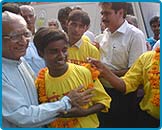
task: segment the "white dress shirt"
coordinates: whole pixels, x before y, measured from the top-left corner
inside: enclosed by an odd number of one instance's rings
[[[101,61],[105,63],[113,70],[120,70],[129,68],[141,54],[147,50],[145,42],[145,38],[143,32],[137,28],[132,25],[128,24],[128,23],[125,19],[125,22],[113,33],[111,33],[108,29],[106,34],[106,32],[105,31],[101,42],[100,43]]]

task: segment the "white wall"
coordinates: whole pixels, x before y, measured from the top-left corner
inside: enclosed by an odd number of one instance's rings
[[[79,6],[85,11],[89,14],[91,20],[90,31],[92,31],[96,35],[100,33],[100,19],[101,21],[100,14],[100,9],[98,5],[98,2],[47,2],[43,4],[33,5],[34,9],[35,7],[37,17],[36,26],[38,28],[41,26],[47,26],[47,23],[49,19],[56,18],[57,20],[57,16],[59,9],[68,6],[72,7],[76,6]],[[152,32],[149,25],[149,21],[153,15],[159,15],[160,17],[160,3],[154,2],[140,2],[140,5],[139,2],[131,2],[132,4],[134,13],[137,18],[139,24],[139,28],[143,31],[147,38],[147,34],[152,35]],[[144,21],[145,19],[145,23]]]
[[[37,17],[36,26],[36,28],[39,28],[41,26],[47,26],[47,23],[49,19],[53,18],[57,19],[57,16],[59,9],[67,6],[73,7],[76,6],[80,6],[83,10],[89,14],[91,22],[90,27],[90,31],[91,31],[95,34],[99,34],[100,32],[100,12],[98,7],[98,3],[96,2],[50,2],[50,4],[43,4],[33,5],[33,6],[35,9]]]

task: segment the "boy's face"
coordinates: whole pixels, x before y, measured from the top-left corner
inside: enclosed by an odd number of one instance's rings
[[[76,41],[76,42],[81,39],[82,36],[87,29],[87,26],[85,25],[80,21],[70,21],[66,24],[68,24],[68,32],[69,40],[72,41]]]
[[[153,30],[154,35],[159,35],[160,33],[160,21],[156,21],[158,22],[154,22],[151,26],[152,32]]]
[[[48,45],[44,50],[43,57],[45,61],[48,68],[54,70],[54,69],[57,70],[61,70],[65,68],[66,67],[67,55],[67,50],[68,46],[66,42],[63,40],[57,40],[59,41],[54,41],[48,44]]]

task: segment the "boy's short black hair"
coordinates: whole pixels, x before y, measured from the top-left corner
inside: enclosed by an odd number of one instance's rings
[[[68,18],[68,22],[71,21],[81,21],[84,25],[89,26],[90,24],[90,19],[88,15],[88,13],[87,13],[82,10],[74,9],[76,10],[74,10],[70,13]]]
[[[150,22],[150,26],[152,26],[153,23],[158,22],[160,21],[160,17],[159,16],[155,16],[151,18]]]
[[[39,56],[43,57],[41,55],[41,53],[43,53],[45,48],[47,47],[49,43],[54,41],[63,40],[68,44],[69,42],[68,43],[68,38],[66,34],[63,32],[61,30],[48,27],[43,27],[39,28],[37,32],[36,32],[33,40],[34,44],[35,45],[39,55]]]

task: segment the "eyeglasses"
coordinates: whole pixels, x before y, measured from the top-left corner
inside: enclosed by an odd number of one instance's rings
[[[24,36],[26,40],[30,40],[32,36],[32,34],[30,30],[26,30],[26,31],[22,33],[18,33],[20,34],[13,32],[15,33],[12,32],[8,35],[3,35],[2,34],[3,38],[9,39],[11,42],[15,43],[18,42],[22,40],[22,36]]]

